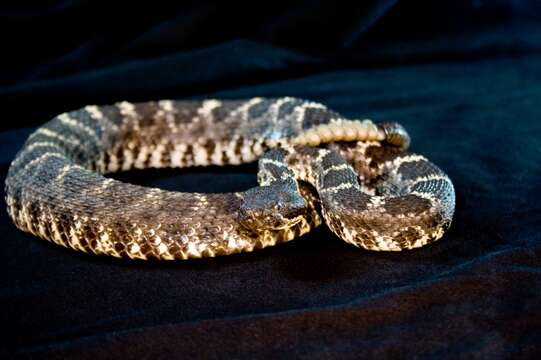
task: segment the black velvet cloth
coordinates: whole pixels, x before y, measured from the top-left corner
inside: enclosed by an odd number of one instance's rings
[[[426,155],[448,173],[456,186],[457,202],[453,226],[441,241],[422,249],[397,253],[368,252],[343,243],[323,227],[293,242],[256,252],[215,259],[168,263],[128,261],[91,256],[64,249],[17,230],[1,207],[0,283],[1,357],[29,358],[233,358],[237,359],[478,358],[536,358],[540,355],[541,327],[541,195],[541,139],[541,6],[534,0],[465,1],[372,1],[346,3],[331,1],[241,2],[173,2],[117,3],[70,1],[2,4],[0,14],[0,116],[3,122],[0,135],[2,183],[12,158],[30,132],[56,114],[90,104],[170,98],[241,98],[257,96],[295,96],[319,101],[347,116],[399,121],[412,135],[412,150]],[[125,181],[183,191],[234,191],[256,185],[254,164],[239,167],[132,172],[115,176]]]

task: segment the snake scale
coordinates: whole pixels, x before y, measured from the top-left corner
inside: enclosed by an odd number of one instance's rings
[[[397,250],[417,248],[441,238],[451,223],[455,205],[455,195],[452,182],[444,172],[424,157],[407,151],[410,139],[403,127],[396,123],[376,124],[369,120],[350,120],[321,104],[291,97],[275,98],[257,98],[241,100],[167,100],[136,103],[122,102],[110,105],[90,106],[58,115],[31,134],[11,164],[5,184],[6,202],[9,215],[17,228],[60,245],[88,253],[135,259],[183,259],[219,256],[259,249],[294,239],[324,222],[340,238],[351,244],[371,250]],[[258,160],[258,187],[235,193],[185,193],[133,185],[109,178],[105,174],[132,169],[238,164]]]

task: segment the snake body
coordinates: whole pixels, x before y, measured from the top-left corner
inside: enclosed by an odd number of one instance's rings
[[[58,115],[31,134],[11,164],[5,184],[6,200],[9,215],[18,228],[60,245],[89,253],[137,259],[183,259],[218,256],[254,250],[294,239],[324,222],[343,240],[370,250],[397,250],[417,248],[440,238],[452,222],[455,200],[453,183],[442,170],[421,155],[408,153],[409,136],[399,124],[386,123],[377,125],[368,120],[350,120],[320,104],[295,97],[197,101],[167,100],[136,103],[122,102],[111,105],[91,106]],[[137,168],[183,167],[247,163],[258,159],[259,163],[258,179],[259,187],[236,193],[183,193],[129,184],[109,178],[105,174]]]

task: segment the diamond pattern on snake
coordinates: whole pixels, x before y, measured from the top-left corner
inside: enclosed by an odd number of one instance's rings
[[[199,101],[167,100],[136,103],[122,102],[110,105],[92,105],[58,115],[31,134],[11,164],[5,184],[7,210],[14,224],[20,229],[59,245],[83,252],[124,258],[169,260],[211,257],[252,251],[292,240],[307,233],[316,226],[326,224],[337,237],[352,245],[370,250],[393,251],[417,248],[440,239],[451,224],[455,206],[454,187],[449,177],[438,167],[423,156],[409,152],[410,137],[399,123],[375,123],[370,120],[348,119],[322,104],[292,97],[272,98],[255,97],[250,99],[228,100],[211,99]],[[239,164],[258,161],[258,186],[239,193],[186,193],[133,185],[106,177],[110,173],[134,169]]]

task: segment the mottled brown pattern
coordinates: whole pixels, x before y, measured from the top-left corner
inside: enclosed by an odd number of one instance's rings
[[[225,255],[267,247],[301,236],[324,220],[339,237],[352,244],[374,250],[399,250],[421,246],[440,237],[451,222],[454,209],[454,192],[449,178],[427,159],[411,158],[404,151],[409,143],[407,133],[398,124],[383,124],[379,127],[386,134],[386,141],[369,143],[360,138],[350,144],[344,143],[328,144],[333,151],[305,146],[289,147],[289,141],[317,125],[347,119],[319,104],[295,98],[254,98],[245,100],[159,101],[92,106],[62,114],[48,122],[31,135],[10,166],[5,186],[8,212],[16,227],[57,244],[93,254],[140,259],[184,259]],[[277,144],[286,145],[285,149],[268,152],[260,161],[259,180],[263,186],[239,193],[217,194],[182,193],[142,187],[107,178],[103,174],[135,168],[172,167],[236,164],[253,160]],[[346,163],[343,157],[353,164],[357,174]]]

